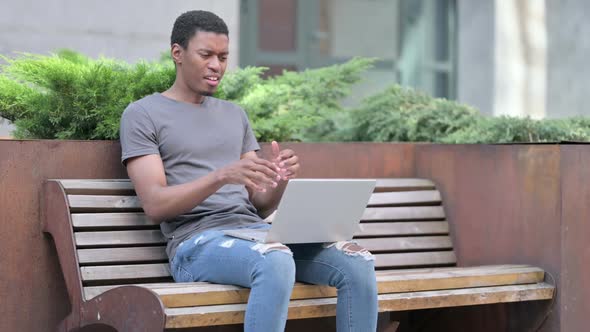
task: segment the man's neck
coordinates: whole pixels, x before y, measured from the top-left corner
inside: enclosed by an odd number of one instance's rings
[[[167,97],[179,101],[187,103],[198,104],[204,103],[203,102],[206,97],[200,94],[195,93],[186,88],[181,87],[176,81],[170,88],[161,94]]]

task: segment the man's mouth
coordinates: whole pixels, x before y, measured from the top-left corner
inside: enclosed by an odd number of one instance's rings
[[[208,85],[215,87],[216,86],[219,84],[220,78],[217,76],[206,76],[205,79]]]

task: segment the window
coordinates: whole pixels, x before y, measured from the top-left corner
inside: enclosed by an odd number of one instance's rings
[[[280,73],[283,69],[296,70],[319,67],[343,62],[355,56],[375,57],[379,59],[362,84],[354,91],[358,98],[374,93],[394,83],[415,87],[437,97],[455,98],[455,0],[319,0],[315,1],[295,0],[241,0],[241,25],[240,66],[250,65],[267,66],[271,75]]]

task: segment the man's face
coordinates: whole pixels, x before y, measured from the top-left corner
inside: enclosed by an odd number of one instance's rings
[[[227,35],[210,32],[197,31],[189,41],[187,48],[185,49],[175,44],[172,50],[172,54],[177,64],[177,75],[180,74],[182,79],[190,90],[195,93],[204,96],[209,96],[214,94],[220,81],[224,74],[227,64],[229,40]]]

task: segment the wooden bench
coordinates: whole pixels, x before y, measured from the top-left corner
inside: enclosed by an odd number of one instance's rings
[[[44,185],[42,212],[44,231],[52,234],[72,305],[71,313],[61,324],[61,331],[98,323],[110,325],[120,331],[161,331],[165,329],[242,323],[249,290],[240,287],[200,282],[190,283],[173,283],[165,251],[165,241],[157,226],[150,223],[145,216],[129,180],[49,180]],[[357,242],[374,253],[378,280],[379,310],[383,312],[552,299],[555,287],[544,282],[544,270],[524,265],[456,267],[456,258],[440,194],[431,181],[422,179],[381,179],[361,220],[363,229],[356,237]],[[288,315],[288,319],[335,316],[335,288],[297,283],[294,288]]]

